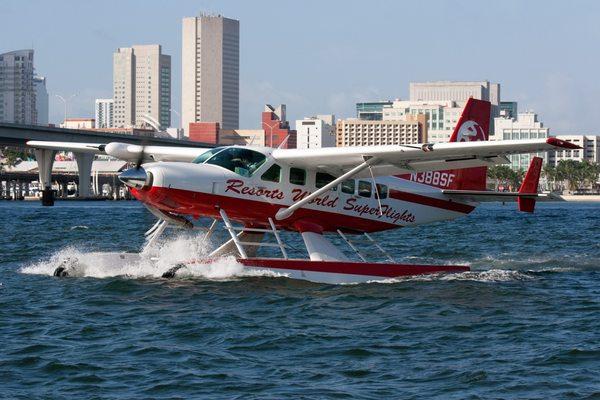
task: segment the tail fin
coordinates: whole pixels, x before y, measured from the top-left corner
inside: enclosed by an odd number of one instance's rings
[[[537,194],[539,181],[542,167],[542,158],[538,157],[533,157],[525,177],[518,192],[520,194]],[[536,199],[534,198],[518,196],[518,207],[520,211],[532,213],[534,211]]]
[[[454,142],[477,141],[487,141],[489,138],[489,131],[491,107],[491,102],[469,98],[458,122],[449,141]],[[487,178],[487,167],[474,167],[476,168],[455,169],[447,172],[455,175],[452,186],[447,188],[454,190],[485,190]]]
[[[422,172],[410,174],[397,175],[397,177],[449,190],[486,190],[486,183],[487,167],[474,167],[472,168],[458,169],[430,172]],[[481,141],[488,140],[488,136],[491,108],[491,102],[469,98],[454,130],[450,138],[450,142]]]

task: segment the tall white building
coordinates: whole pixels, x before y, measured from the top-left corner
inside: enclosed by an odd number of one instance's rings
[[[114,109],[113,113],[114,127],[122,128],[154,126],[165,128],[170,126],[171,116],[171,57],[162,53],[161,45],[136,45],[129,48],[119,48],[113,55],[113,89]]]
[[[48,125],[49,121],[49,98],[46,86],[46,77],[35,76],[33,79],[35,94],[35,101],[36,107],[37,121],[36,121],[38,125]]]
[[[302,120],[296,120],[296,128],[297,148],[301,149],[329,147],[336,147],[335,115],[318,115],[315,117],[305,118]]]
[[[95,123],[97,128],[110,128],[114,127],[114,99],[95,99]]]
[[[220,16],[202,15],[201,16],[184,18],[182,26],[182,124],[187,136],[189,136],[189,124],[196,122],[219,122],[221,129],[229,130],[237,129],[239,125],[239,21]]]
[[[36,102],[34,83],[34,51],[30,49],[26,50],[18,50],[0,54],[0,122],[4,122],[33,125],[37,123]]]
[[[543,138],[548,138],[550,134],[549,128],[545,127],[542,122],[538,121],[538,115],[532,112],[517,113],[517,118],[495,118],[494,136],[489,138],[492,140],[536,139]],[[532,157],[536,156],[543,158],[545,164],[549,163],[551,158],[547,152],[541,152],[539,153],[512,155],[508,156],[511,162],[510,166],[514,169],[520,169],[527,170]]]

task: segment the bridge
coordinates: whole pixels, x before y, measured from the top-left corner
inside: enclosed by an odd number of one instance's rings
[[[42,141],[107,144],[111,142],[118,142],[141,145],[171,146],[197,148],[213,148],[214,144],[173,139],[121,134],[106,132],[33,125],[26,125],[7,123],[0,123],[0,146],[10,146],[30,149],[26,142],[31,140]],[[42,205],[53,205],[54,199],[51,188],[52,176],[52,169],[56,151],[47,149],[39,149],[33,148],[38,166],[40,191],[42,191]],[[77,165],[79,178],[78,197],[90,197],[91,172],[94,155],[89,153],[73,152]]]

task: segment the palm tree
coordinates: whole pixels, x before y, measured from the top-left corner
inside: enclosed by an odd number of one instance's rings
[[[549,164],[545,164],[543,167],[543,174],[545,178],[548,185],[548,189],[551,191],[555,191],[556,181],[556,175],[557,175],[555,167]]]

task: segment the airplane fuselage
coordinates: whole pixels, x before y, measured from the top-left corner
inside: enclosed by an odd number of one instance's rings
[[[453,178],[444,172],[414,174],[407,179],[393,176],[387,177],[350,179],[319,196],[284,220],[276,220],[275,216],[278,210],[288,207],[324,185],[318,180],[327,174],[314,170],[302,170],[278,162],[276,174],[268,174],[275,163],[269,158],[250,176],[245,176],[217,165],[169,162],[147,164],[143,166],[152,177],[152,187],[131,191],[138,199],[164,211],[197,217],[218,217],[220,208],[224,209],[232,220],[241,222],[248,226],[266,226],[270,217],[279,228],[297,231],[305,230],[307,226],[315,225],[324,232],[334,232],[338,229],[349,232],[373,232],[452,219],[468,214],[476,207],[477,203],[460,203],[445,197],[441,189],[429,184],[449,185]]]

